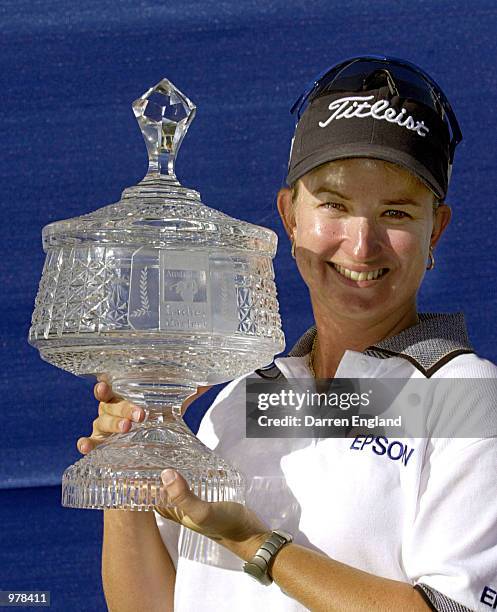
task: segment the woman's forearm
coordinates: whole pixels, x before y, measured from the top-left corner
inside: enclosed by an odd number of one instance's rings
[[[370,612],[392,612],[400,610],[409,610],[409,612],[427,612],[429,608],[420,593],[409,584],[373,575],[334,560],[313,550],[292,543],[283,547],[274,560],[271,570],[272,578],[286,594],[314,612],[356,612],[366,610]],[[242,545],[230,546],[231,550],[247,561],[251,558],[264,539],[259,542],[252,542],[249,549]]]
[[[162,541],[153,512],[130,511],[113,509],[104,511],[104,532],[102,558],[102,577],[105,596],[109,612],[140,612],[145,609],[149,612],[168,612],[173,610],[175,570],[167,550]]]
[[[403,582],[378,577],[336,561],[309,549],[291,543],[277,555],[272,568],[273,579],[285,592],[313,611],[331,611],[349,612],[361,610],[372,612],[405,610],[425,612],[429,609],[422,597],[412,586]]]

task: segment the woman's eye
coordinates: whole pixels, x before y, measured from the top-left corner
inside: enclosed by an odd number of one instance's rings
[[[336,202],[325,202],[321,205],[325,208],[328,209],[333,209],[340,210],[344,209],[344,205],[340,203]]]
[[[385,215],[391,218],[398,219],[402,219],[410,217],[410,215],[409,215],[403,211],[391,209],[384,212]]]

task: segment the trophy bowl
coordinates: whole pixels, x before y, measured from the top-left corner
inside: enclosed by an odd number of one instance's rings
[[[103,443],[65,470],[62,483],[62,506],[77,508],[147,510],[166,503],[161,494],[161,471],[168,466],[177,469],[185,477],[194,493],[206,501],[244,501],[245,482],[242,472],[213,453],[192,434],[182,419],[182,405],[199,387],[226,382],[269,363],[284,347],[272,262],[277,246],[277,235],[268,229],[235,219],[203,204],[197,191],[181,186],[173,170],[179,146],[195,114],[195,105],[165,78],[132,104],[148,149],[149,169],[142,182],[124,190],[120,201],[79,217],[48,224],[43,230],[43,246],[46,256],[28,339],[45,361],[79,376],[94,376],[111,384],[114,392],[145,409],[146,417],[143,423],[133,423],[130,432],[110,435]]]

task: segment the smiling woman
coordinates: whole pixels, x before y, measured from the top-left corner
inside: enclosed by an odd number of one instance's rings
[[[445,204],[434,207],[434,194],[419,178],[401,167],[385,161],[366,158],[332,160],[320,165],[299,179],[292,189],[284,188],[278,194],[278,207],[293,246],[300,272],[309,289],[317,328],[327,328],[319,336],[329,336],[333,345],[354,320],[353,337],[346,340],[347,347],[360,349],[360,343],[393,334],[417,323],[416,296],[425,272],[428,258],[450,220],[450,208]],[[315,371],[322,377],[334,377],[333,362],[322,358],[320,350],[314,363]]]
[[[495,427],[496,386],[481,384],[497,377],[497,367],[473,353],[462,314],[418,313],[416,297],[426,271],[434,267],[433,251],[449,223],[451,211],[445,202],[455,147],[462,137],[455,116],[443,92],[424,71],[402,60],[365,57],[344,61],[315,80],[294,106],[299,118],[292,146],[286,187],[278,192],[278,206],[300,273],[309,289],[315,322],[285,357],[277,358],[272,366],[236,379],[223,389],[205,415],[198,433],[200,440],[226,460],[239,466],[248,477],[247,506],[226,502],[209,503],[196,498],[181,475],[170,469],[163,471],[164,493],[170,504],[155,514],[110,510],[105,512],[103,576],[108,608],[123,611],[174,609],[178,611],[269,610],[273,612],[434,610],[452,612],[495,608],[497,580],[496,437],[428,435],[434,411],[446,409],[457,424],[476,412],[485,416],[482,422]],[[391,394],[397,377],[402,385],[434,379],[423,438],[399,434],[372,435],[343,428],[342,437],[246,436],[246,383],[301,378],[320,386],[313,378],[335,378],[334,384],[347,385],[347,379],[380,379],[380,386]],[[102,382],[94,390],[100,403],[91,438],[79,439],[89,449],[121,426],[144,417]],[[404,402],[415,417],[422,418],[420,396],[412,393]],[[437,395],[439,379],[451,379],[448,393]],[[272,419],[276,428],[291,419]]]

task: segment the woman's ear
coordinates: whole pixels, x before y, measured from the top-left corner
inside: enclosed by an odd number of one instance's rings
[[[279,213],[288,236],[291,239],[293,235],[295,226],[295,213],[292,195],[292,190],[286,187],[281,189],[280,189],[277,195],[277,205]]]
[[[450,221],[451,217],[451,208],[447,204],[443,203],[438,206],[435,212],[435,216],[431,239],[430,243],[433,248],[440,238]]]

